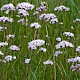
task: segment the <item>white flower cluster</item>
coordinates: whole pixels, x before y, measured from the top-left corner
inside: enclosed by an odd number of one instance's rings
[[[68,61],[68,63],[80,62],[80,57],[79,56],[74,58],[69,58]]]
[[[10,34],[6,36],[7,38],[7,40],[11,38],[14,38],[16,36],[12,34]]]
[[[35,10],[39,12],[46,11],[46,3],[45,2],[41,2],[40,4],[41,6]]]
[[[17,56],[8,55],[3,58],[5,59],[0,59],[0,62],[4,62],[4,63],[12,61],[14,59],[15,61],[16,57]],[[5,54],[0,51],[0,55],[4,56],[3,55]]]
[[[18,14],[25,16],[29,16],[29,13],[25,10],[19,10]]]
[[[0,62],[2,62],[6,63],[6,61],[9,61],[7,62],[12,61],[12,56],[8,55],[9,56],[5,56],[4,59],[0,59]],[[0,55],[4,56],[4,52],[3,54],[0,50]]]
[[[64,32],[63,35],[65,35],[67,37],[74,37],[74,34],[70,32]]]
[[[12,61],[12,56],[10,55],[6,56],[5,55],[5,59],[7,62]]]
[[[55,51],[54,55],[57,57],[59,55],[63,53],[60,51]]]
[[[55,46],[56,48],[56,49],[68,47],[73,48],[75,46],[73,44],[67,41],[64,40],[60,42]]]
[[[68,63],[72,63],[72,66],[70,68],[72,71],[75,71],[75,70],[80,70],[80,64],[78,64],[78,63],[80,63],[80,57],[79,56],[74,58],[70,58],[68,59]],[[73,64],[74,62],[75,64]],[[77,63],[77,64],[76,64]]]
[[[80,19],[78,18],[76,18],[73,22],[73,23],[78,22],[80,22]]]
[[[80,52],[80,47],[79,45],[76,49],[77,52]]]
[[[6,60],[8,62],[13,60],[14,59],[15,61],[16,57],[17,56],[7,55],[9,56],[5,56],[4,62],[6,63]]]
[[[18,14],[22,14],[24,16],[28,16],[30,14],[26,11],[31,10],[34,8],[34,5],[31,4],[26,2],[21,2],[23,3],[18,3],[17,7],[15,8],[18,9],[19,13],[18,11]]]
[[[60,42],[62,40],[60,39],[62,38],[58,37],[57,36],[56,41]]]
[[[57,17],[53,14],[52,13],[48,14],[44,14],[46,13],[42,14],[39,16],[40,21],[42,19],[43,19],[47,22],[48,21],[50,21],[51,24],[53,24],[57,22],[58,22],[58,21]]]
[[[25,63],[28,64],[29,63],[31,59],[25,59]]]
[[[73,71],[78,70],[80,70],[80,64],[75,64],[77,65],[73,65],[69,68]]]
[[[37,29],[41,27],[39,23],[34,23],[36,22],[32,23],[31,23],[30,27],[35,27]]]
[[[17,7],[15,7],[19,10],[32,10],[34,7],[35,6],[31,4],[26,2],[21,2],[23,3],[18,3]]]
[[[20,48],[15,45],[11,45],[10,48],[11,50],[16,51],[20,50]]]
[[[8,43],[6,42],[0,42],[0,47],[8,46]]]
[[[28,43],[28,48],[32,50],[37,49],[37,47],[41,46],[45,44],[45,41],[40,39],[36,39],[38,40],[34,40]]]
[[[42,63],[45,65],[53,65],[53,62],[49,60],[46,61]]]
[[[0,22],[1,22],[5,23],[6,21],[11,23],[15,21],[11,18],[3,16],[4,17],[0,17]]]
[[[25,21],[23,17],[22,19],[18,20],[18,23],[21,23],[23,26],[25,23]]]
[[[58,7],[55,7],[54,11],[59,11],[57,12],[62,11],[69,11],[71,9],[67,7],[66,7],[62,5]]]
[[[40,13],[38,12],[42,12],[46,11],[46,3],[45,2],[41,2],[40,5],[40,7],[36,8],[36,10],[34,14],[33,15]]]
[[[15,11],[15,8],[13,4],[9,3],[10,4],[6,4],[2,6],[1,10],[4,11],[5,11],[6,15],[7,13],[8,15],[9,11]]]
[[[46,48],[41,47],[39,50],[43,52],[46,52],[47,51]]]
[[[8,28],[6,27],[1,27],[0,25],[0,31],[6,30]]]

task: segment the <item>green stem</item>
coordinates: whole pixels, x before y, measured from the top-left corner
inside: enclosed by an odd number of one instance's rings
[[[53,55],[53,59],[54,67],[53,65],[54,69],[54,80],[58,80],[56,78],[56,66],[55,55]],[[53,52],[54,54],[54,49]]]

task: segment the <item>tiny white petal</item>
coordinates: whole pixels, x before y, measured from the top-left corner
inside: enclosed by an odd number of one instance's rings
[[[16,59],[16,56],[13,56],[13,59]]]
[[[29,63],[31,59],[25,59],[25,63],[28,64]]]
[[[5,54],[0,51],[0,55],[4,55]]]
[[[49,60],[46,61],[42,63],[45,65],[53,65],[53,62]]]

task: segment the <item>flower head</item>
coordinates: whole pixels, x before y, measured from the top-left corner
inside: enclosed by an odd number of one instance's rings
[[[4,27],[0,26],[0,31],[6,30],[7,28],[8,27]]]
[[[16,36],[12,34],[10,34],[6,36],[8,38],[6,39],[14,38]]]
[[[47,51],[46,48],[41,47],[39,50],[43,52],[46,52]]]
[[[5,55],[5,59],[7,62],[12,61],[12,56],[10,55],[6,56]]]
[[[31,23],[30,27],[35,27],[37,29],[41,27],[39,23]]]
[[[5,11],[6,15],[7,13],[8,15],[9,11],[15,11],[15,8],[13,4],[9,3],[10,4],[6,4],[2,6],[1,10],[4,11]]]
[[[60,39],[62,38],[58,37],[57,36],[56,41],[60,41],[59,42],[62,40]]]
[[[68,61],[68,63],[80,62],[80,57],[79,56],[74,58],[69,58]]]
[[[23,3],[18,3],[17,7],[15,7],[19,10],[32,10],[34,7],[35,6],[31,4],[26,2],[21,2]]]
[[[79,45],[76,49],[77,52],[80,52],[80,47]]]
[[[20,10],[19,9],[18,14],[25,16],[29,16],[29,13],[25,10]]]
[[[46,61],[42,63],[45,65],[53,65],[53,62],[49,60]]]
[[[57,57],[59,55],[63,53],[60,51],[55,51],[54,55]]]
[[[75,46],[73,44],[67,41],[64,40],[60,42],[55,46],[56,48],[56,49],[68,47],[73,48]]]
[[[77,65],[73,65],[69,68],[73,71],[78,70],[80,70],[80,64],[75,64]]]
[[[0,42],[0,47],[8,46],[8,43],[6,42]]]
[[[62,5],[58,7],[55,7],[54,11],[59,11],[57,12],[62,11],[69,11],[70,9],[69,8]]]
[[[78,22],[80,22],[80,19],[78,18],[76,18],[73,22],[73,23]]]
[[[39,7],[35,9],[37,10],[32,14],[34,15],[40,13],[38,12],[42,12],[46,11],[46,3],[45,2],[41,2]]]
[[[74,34],[70,32],[64,32],[63,35],[70,37],[74,37]]]
[[[40,39],[36,39],[38,40],[34,40],[28,43],[28,48],[34,50],[32,49],[37,49],[37,47],[39,47],[45,44],[45,41]]]
[[[43,19],[47,22],[48,21],[50,21],[51,24],[53,24],[57,22],[58,22],[58,20],[56,16],[57,15],[51,14],[53,13],[47,14],[43,13],[45,14],[41,14],[39,17],[40,20]]]
[[[29,63],[31,59],[25,59],[25,63],[28,64]]]
[[[15,45],[11,45],[10,48],[11,50],[16,51],[20,50],[20,48]]]
[[[4,17],[0,17],[0,22],[6,23],[4,22],[10,22],[11,23],[15,21],[11,18],[3,16]]]
[[[23,26],[25,23],[25,21],[23,17],[22,19],[18,20],[18,23],[22,23]]]

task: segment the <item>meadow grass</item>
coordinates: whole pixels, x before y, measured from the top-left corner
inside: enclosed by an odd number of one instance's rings
[[[7,15],[3,13],[5,12],[0,11],[0,16],[5,16],[10,17],[14,19],[14,22],[12,23],[7,23],[7,24],[0,22],[0,26],[6,26],[7,28],[7,30],[0,32],[0,42],[5,42],[6,40],[9,44],[8,46],[2,47],[0,49],[4,54],[4,56],[3,57],[0,55],[1,60],[3,58],[8,55],[16,55],[17,59],[10,62],[5,62],[7,63],[0,62],[0,80],[80,80],[80,72],[79,70],[75,71],[72,71],[70,68],[71,64],[67,62],[68,58],[74,57],[80,55],[80,53],[79,53],[75,51],[76,47],[80,45],[80,23],[73,23],[73,20],[77,19],[75,18],[80,18],[80,5],[79,7],[80,0],[0,0],[1,4],[0,3],[0,8],[5,4],[11,3],[15,6],[20,2],[28,2],[33,4],[34,6],[35,4],[35,9],[31,11],[30,10],[30,15],[27,17],[23,17],[26,19],[28,18],[28,22],[25,24],[29,23],[28,24],[27,26],[21,24],[17,22],[17,20],[21,19],[16,17],[17,11],[11,12]],[[64,23],[62,25],[55,23],[56,24],[51,24],[48,22],[43,21],[45,20],[39,20],[39,15],[34,16],[33,13],[35,11],[36,7],[40,7],[39,6],[40,1],[45,1],[47,4],[47,11],[46,9],[45,13],[53,13],[58,17],[59,21]],[[32,41],[34,38],[35,29],[31,28],[30,29],[30,24],[34,22],[36,22],[40,23],[41,27],[41,28],[37,30],[36,35],[36,39],[42,39],[46,41],[46,43],[49,43],[49,45],[44,44],[46,45],[42,46],[45,47],[47,50],[47,52],[45,53],[39,51],[39,48],[35,50],[29,50],[28,47],[28,42]],[[65,48],[61,49],[63,53],[57,57],[54,56],[54,53],[56,50],[55,46],[58,42],[56,40],[57,37],[61,37],[62,40],[66,40],[67,39],[64,35],[63,37],[63,32],[65,32],[68,31],[74,33],[74,37],[69,40],[70,42],[74,44],[74,48]],[[70,11],[66,12],[58,12],[54,11],[54,8],[57,6],[61,6],[59,5],[64,5],[70,8]],[[8,48],[12,45],[17,45],[20,49],[20,51],[12,51]],[[13,39],[7,40],[5,36],[9,34],[15,34],[15,38]],[[44,65],[43,62],[50,59],[52,62],[53,60],[53,65]],[[30,58],[31,60],[29,64],[25,64],[25,60],[26,58]],[[74,30],[71,29],[72,25],[74,28]],[[46,36],[47,35],[50,37],[46,38]],[[25,38],[23,37],[26,36]]]

